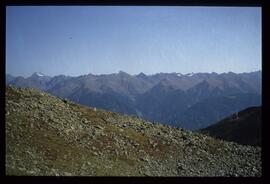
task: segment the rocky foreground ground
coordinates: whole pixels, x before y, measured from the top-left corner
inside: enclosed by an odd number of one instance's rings
[[[261,176],[261,147],[256,147],[239,145],[235,143],[222,141],[197,133],[164,125],[149,122],[133,116],[127,116],[107,111],[82,106],[67,100],[58,98],[34,89],[20,89],[8,86],[6,92],[6,175],[77,176]]]

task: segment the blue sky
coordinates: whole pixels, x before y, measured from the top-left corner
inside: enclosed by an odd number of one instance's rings
[[[215,72],[219,73],[231,71],[237,73],[261,70],[261,7],[190,7],[126,6],[22,6],[9,6],[6,10],[6,72],[16,76],[20,75],[26,77],[37,71],[52,76],[61,74],[73,76],[88,74],[101,74],[116,73],[120,70],[133,74],[141,73],[152,74],[162,72],[179,72],[184,74],[191,72]]]

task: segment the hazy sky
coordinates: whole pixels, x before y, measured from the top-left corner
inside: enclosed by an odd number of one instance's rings
[[[15,75],[29,76],[35,71],[44,73],[52,76],[60,74],[75,76],[92,73],[97,74],[117,73],[120,69],[133,75],[142,72],[148,74],[163,72],[179,72],[184,74],[191,72],[214,72],[218,73],[232,71],[237,73],[261,70],[261,8],[257,7],[172,7],[114,6],[23,6],[17,7],[13,6],[6,9],[6,72]]]

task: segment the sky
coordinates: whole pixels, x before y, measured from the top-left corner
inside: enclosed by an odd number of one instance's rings
[[[41,72],[49,76],[62,75],[76,76],[88,74],[103,74],[116,73],[121,70],[133,75],[142,72],[149,75],[162,72],[167,73],[175,72],[184,74],[194,72],[212,72],[221,73],[231,71],[237,73],[261,70],[261,7],[207,7],[155,6],[6,6],[6,72],[15,76],[22,76],[27,77],[36,72]]]

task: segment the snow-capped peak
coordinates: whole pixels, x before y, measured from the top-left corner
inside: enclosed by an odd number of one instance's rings
[[[34,78],[43,78],[41,79],[45,78],[49,77],[44,74],[40,72],[36,72],[34,73],[33,73],[31,77]]]
[[[37,72],[36,75],[40,77],[43,77],[45,75],[39,72]]]
[[[196,73],[191,72],[193,73],[189,73],[185,75],[190,77],[194,75]]]
[[[180,73],[177,73],[177,77],[178,76],[180,77],[184,75]]]

